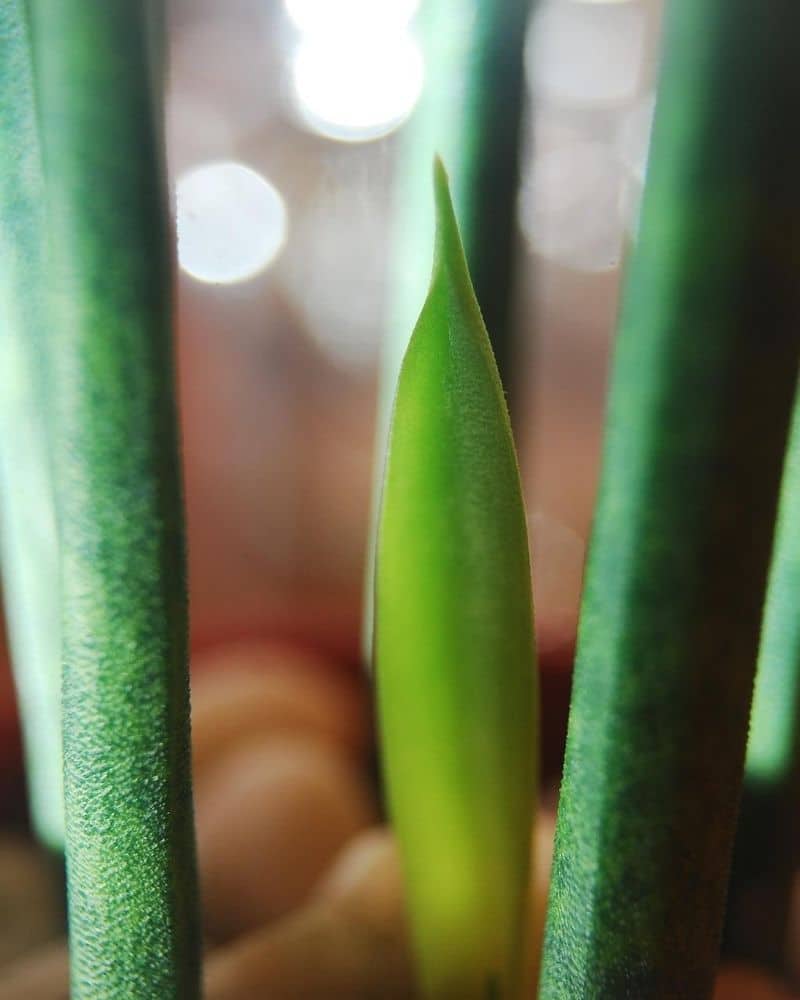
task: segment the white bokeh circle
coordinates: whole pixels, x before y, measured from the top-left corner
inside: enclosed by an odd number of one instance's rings
[[[282,249],[287,233],[287,211],[281,194],[265,177],[242,163],[223,160],[191,168],[178,179],[176,187],[178,258],[182,270],[200,281],[226,284],[247,280],[266,268]]]
[[[410,115],[420,96],[424,77],[424,63],[420,46],[407,31],[377,35],[366,39],[358,35],[338,33],[334,36],[310,36],[301,40],[294,53],[292,68],[295,97],[300,117],[306,127],[326,137],[348,142],[362,142],[377,139],[393,131]]]

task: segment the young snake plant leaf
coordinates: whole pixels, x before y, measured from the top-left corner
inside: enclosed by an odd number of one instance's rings
[[[372,660],[374,555],[378,510],[393,401],[400,367],[429,279],[428,262],[418,249],[434,242],[434,224],[430,206],[430,162],[439,150],[452,174],[452,195],[468,264],[506,392],[513,389],[510,370],[512,333],[511,310],[514,252],[517,238],[516,207],[520,158],[521,121],[526,90],[523,65],[523,47],[532,0],[424,0],[416,23],[425,60],[426,76],[422,95],[411,119],[399,134],[391,241],[391,282],[386,334],[382,346],[376,426],[373,498],[365,581],[363,644],[366,663]]]
[[[34,74],[45,181],[53,376],[46,411],[51,430],[61,557],[66,834],[72,998],[189,1000],[199,994],[199,948],[189,767],[187,636],[183,526],[171,348],[171,254],[161,128],[161,3],[120,0],[88,4],[81,0],[27,0],[32,25]]]
[[[515,998],[520,995],[532,816],[536,779],[536,688],[530,574],[524,510],[509,419],[490,345],[468,274],[443,167],[438,161],[434,172],[437,224],[432,282],[401,368],[391,433],[378,537],[375,648],[381,740],[391,810],[407,878],[413,935],[423,992],[429,998]]]
[[[750,702],[782,464],[800,351],[800,132],[784,125],[800,115],[800,9],[794,0],[780,0],[754,9],[749,0],[671,0],[666,9],[664,54],[639,235],[628,270],[610,395],[601,488],[587,569],[547,921],[540,997],[544,999],[708,997],[712,991],[742,776]]]
[[[63,850],[64,837],[61,735],[61,681],[57,539],[48,448],[42,412],[47,393],[45,370],[47,336],[44,199],[32,77],[30,38],[23,0],[1,0],[0,13],[0,535],[5,606],[14,674],[23,726],[32,817],[39,837],[52,848]]]
[[[393,279],[389,339],[384,357],[385,379],[391,404],[399,368],[430,276],[418,247],[434,236],[430,208],[430,160],[439,151],[450,169],[452,194],[467,262],[501,375],[505,378],[510,357],[510,305],[516,230],[516,198],[519,175],[521,122],[526,91],[523,56],[526,23],[533,5],[530,0],[425,0],[418,18],[419,37],[425,55],[426,79],[420,102],[399,138],[392,253]]]
[[[745,769],[745,776],[728,897],[723,949],[727,956],[772,967],[778,974],[785,971],[791,900],[800,834],[800,668],[800,440],[800,399],[796,399],[791,433],[784,468],[780,505],[762,631]]]

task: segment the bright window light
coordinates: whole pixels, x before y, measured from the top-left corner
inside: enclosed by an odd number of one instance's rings
[[[398,127],[411,113],[421,93],[424,71],[421,49],[408,32],[403,31],[372,36],[366,39],[361,35],[339,34],[332,37],[309,37],[301,40],[294,54],[293,67],[294,89],[300,115],[307,128],[329,138],[350,142],[370,141],[386,135]]]
[[[281,250],[287,235],[287,212],[282,196],[267,179],[247,166],[236,162],[216,162],[193,168],[179,178],[176,187],[178,250],[179,265],[188,274],[200,281],[227,284],[247,280],[266,268]]]
[[[326,33],[360,25],[373,30],[401,27],[409,23],[419,5],[419,0],[335,0],[285,0],[285,8],[291,20],[299,30],[305,33]]]

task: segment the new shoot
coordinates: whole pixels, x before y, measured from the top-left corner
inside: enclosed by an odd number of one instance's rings
[[[401,368],[390,437],[377,547],[375,653],[382,749],[391,810],[406,876],[415,953],[423,994],[437,1000],[506,1000],[522,996],[531,829],[536,783],[537,700],[530,572],[525,517],[513,440],[501,383],[467,268],[443,165],[435,162],[436,236],[432,283]]]

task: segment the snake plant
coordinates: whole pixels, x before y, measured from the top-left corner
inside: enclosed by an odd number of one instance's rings
[[[749,711],[782,461],[800,352],[800,186],[800,135],[790,126],[800,111],[800,8],[791,0],[753,7],[749,0],[673,0],[667,5],[663,59],[639,235],[628,269],[610,393],[601,487],[586,577],[544,950],[541,1000],[618,997],[662,998],[710,996],[716,964],[744,759]]]
[[[190,998],[199,994],[199,959],[188,744],[187,634],[182,504],[174,401],[171,332],[172,273],[162,136],[163,8],[156,0],[87,4],[79,0],[2,0],[0,135],[3,152],[1,192],[4,230],[20,237],[13,254],[8,236],[0,242],[2,308],[14,321],[3,335],[31,383],[26,405],[36,404],[43,418],[35,452],[21,457],[4,418],[3,496],[27,487],[34,465],[46,484],[52,472],[63,661],[64,784],[72,989],[73,998]],[[14,603],[22,592],[13,582],[7,593]],[[12,558],[5,569],[13,578],[20,564]]]
[[[531,824],[536,780],[535,753],[536,699],[532,610],[526,524],[507,409],[490,345],[468,274],[443,167],[436,164],[436,238],[432,281],[400,371],[384,482],[377,548],[375,646],[381,740],[391,809],[408,881],[413,936],[424,995],[437,1000],[521,997]]]
[[[798,796],[800,776],[800,623],[796,610],[800,605],[800,406],[796,400],[782,483],[780,505],[764,615],[746,761],[744,783],[728,898],[723,948],[730,957],[772,967],[777,972],[785,972],[794,871],[798,857]]]
[[[438,151],[450,167],[453,200],[459,217],[465,254],[506,391],[513,391],[510,367],[512,355],[511,297],[516,230],[515,214],[520,158],[521,123],[525,92],[523,53],[526,24],[532,0],[423,0],[418,22],[418,34],[425,58],[426,83],[412,118],[399,135],[390,250],[390,283],[386,334],[383,340],[376,425],[375,472],[364,600],[365,608],[362,643],[367,663],[372,657],[374,552],[381,484],[394,396],[401,363],[428,283],[427,260],[419,249],[433,242],[434,224],[430,206],[430,162]]]
[[[48,326],[46,296],[47,271],[45,262],[44,193],[33,86],[29,29],[23,0],[4,0],[0,5],[0,355],[0,530],[5,608],[19,705],[25,720],[24,734],[32,818],[40,838],[56,851],[64,848],[61,734],[59,569],[49,449],[42,412],[48,396],[46,369]]]

